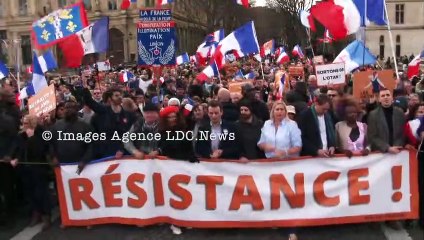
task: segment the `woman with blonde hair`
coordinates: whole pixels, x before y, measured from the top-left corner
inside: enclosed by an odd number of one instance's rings
[[[301,150],[302,144],[301,137],[301,133],[295,121],[289,119],[287,112],[287,108],[286,104],[282,101],[278,101],[273,104],[271,111],[271,119],[266,121],[261,131],[261,136],[257,146],[264,151],[267,158],[286,158],[291,157],[298,156]]]
[[[43,140],[42,135],[43,131],[42,127],[38,124],[38,118],[34,115],[26,115],[23,119],[23,127],[12,147],[10,152],[11,164],[14,167],[20,166],[18,168],[19,175],[21,176],[25,194],[30,204],[32,215],[32,217],[29,225],[32,227],[42,220],[43,224],[42,229],[44,230],[51,226],[50,212],[51,207],[48,184],[48,170],[49,170],[47,162],[48,146],[47,142]],[[34,163],[32,164],[25,164],[20,165],[19,162]]]
[[[289,119],[286,104],[282,101],[275,101],[272,107],[270,115],[270,119],[265,122],[261,132],[261,136],[257,146],[263,151],[264,151],[267,158],[287,158],[299,156],[302,146],[301,132],[296,122]],[[298,240],[295,229],[294,229],[290,228],[289,240]]]

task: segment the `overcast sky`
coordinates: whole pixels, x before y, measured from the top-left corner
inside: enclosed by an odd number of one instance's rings
[[[256,0],[256,6],[265,6],[266,4],[266,0]]]

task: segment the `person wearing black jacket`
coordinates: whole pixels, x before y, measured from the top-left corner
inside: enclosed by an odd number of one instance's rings
[[[95,142],[94,158],[100,158],[114,156],[117,158],[121,158],[127,152],[124,147],[123,143],[120,138],[122,137],[124,133],[128,131],[136,120],[135,114],[124,110],[121,105],[122,101],[122,93],[119,89],[115,88],[108,90],[106,99],[111,104],[109,105],[100,104],[94,101],[89,90],[85,88],[83,95],[84,101],[87,106],[95,112],[95,117],[93,118],[92,125],[95,131],[100,134],[106,134],[106,138],[105,141],[101,141]]]
[[[240,159],[240,147],[238,143],[239,139],[237,135],[236,127],[233,123],[222,120],[223,108],[221,104],[215,100],[211,100],[208,105],[208,115],[211,121],[206,123],[199,128],[199,132],[197,136],[197,142],[195,145],[195,151],[197,155],[206,158],[210,158],[214,159],[218,158],[227,159]]]
[[[16,105],[14,95],[5,89],[0,89],[0,160],[5,161],[4,157],[9,154],[10,149],[17,136],[19,129],[20,118],[21,118],[19,109]],[[0,162],[0,225],[13,223],[14,199],[14,171],[10,163]]]
[[[260,159],[265,158],[265,154],[257,145],[261,135],[261,130],[263,126],[264,122],[260,120],[252,114],[252,109],[251,105],[249,101],[246,100],[239,103],[240,109],[240,119],[235,123],[237,131],[239,135],[241,148],[241,157],[245,160]]]
[[[50,227],[51,223],[50,213],[51,207],[50,197],[48,184],[48,172],[49,168],[47,164],[48,147],[48,143],[44,141],[42,135],[44,130],[41,126],[37,125],[38,118],[33,115],[26,115],[23,120],[23,131],[18,136],[11,150],[10,158],[14,160],[11,161],[12,166],[16,167],[21,162],[41,164],[39,165],[29,165],[27,164],[18,166],[18,171],[21,178],[26,196],[29,203],[32,214],[31,220],[29,226],[32,227],[36,225],[42,218],[43,222],[42,230],[45,230]],[[44,163],[46,165],[40,165]]]
[[[77,103],[71,101],[66,103],[65,104],[65,118],[56,122],[54,126],[51,128],[52,138],[52,142],[50,145],[50,152],[54,165],[58,165],[61,163],[79,163],[78,168],[80,172],[84,166],[92,159],[92,145],[91,141],[78,140],[77,135],[85,136],[90,136],[92,133],[92,127],[78,118],[78,107]]]
[[[256,117],[264,122],[270,119],[270,113],[268,107],[265,102],[262,101],[255,98],[256,91],[255,88],[250,84],[246,84],[242,86],[242,92],[243,96],[242,100],[246,99],[250,101],[251,103],[253,113]]]
[[[238,106],[231,102],[231,98],[229,90],[224,88],[220,88],[218,92],[217,97],[218,97],[218,101],[222,104],[223,110],[223,114],[222,119],[226,121],[231,122],[233,123],[239,119],[239,110]]]

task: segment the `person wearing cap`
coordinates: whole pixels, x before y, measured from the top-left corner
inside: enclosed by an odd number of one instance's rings
[[[259,140],[261,135],[261,130],[263,126],[263,121],[258,119],[252,112],[252,106],[248,100],[244,100],[239,102],[240,116],[239,120],[235,123],[238,135],[240,139],[241,152],[241,156],[240,160],[245,160],[258,159],[265,158],[264,152],[256,145]]]
[[[253,114],[261,120],[265,122],[266,121],[270,118],[270,114],[267,105],[262,101],[257,99],[256,96],[256,91],[252,84],[246,84],[242,86],[242,92],[243,96],[242,100],[246,99],[250,101],[252,106]]]
[[[154,157],[158,155],[158,142],[156,135],[160,133],[158,132],[159,114],[159,110],[157,106],[151,103],[147,103],[144,107],[144,117],[136,121],[132,126],[129,131],[130,134],[136,133],[138,136],[142,135],[145,139],[138,139],[135,141],[130,140],[124,144],[125,149],[130,153],[137,159],[143,159],[145,155],[150,155],[148,156]]]
[[[286,106],[288,118],[291,120],[295,121],[296,113],[295,107],[291,105],[287,105],[289,106]]]

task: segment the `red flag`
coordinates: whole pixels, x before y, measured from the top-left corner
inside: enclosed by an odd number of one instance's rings
[[[70,37],[64,41],[59,43],[58,44],[63,54],[64,65],[67,67],[71,68],[75,68],[79,67],[82,63],[82,60],[84,56],[84,49],[83,49],[79,47],[74,47],[81,45],[80,40],[77,34],[75,34]]]

